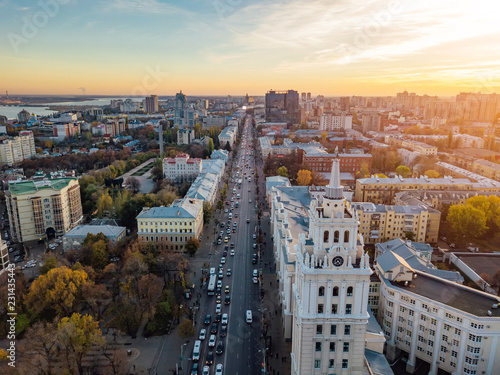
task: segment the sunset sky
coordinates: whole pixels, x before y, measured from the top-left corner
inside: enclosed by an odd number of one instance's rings
[[[326,95],[392,95],[405,89],[419,94],[454,95],[460,91],[500,92],[500,26],[497,1],[433,0],[348,1],[344,0],[184,0],[172,1],[150,0],[40,0],[0,0],[0,93],[24,94],[144,95],[148,94],[171,95],[181,89],[189,95],[263,95],[268,89],[292,89]]]

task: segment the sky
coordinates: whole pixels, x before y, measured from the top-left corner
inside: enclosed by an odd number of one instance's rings
[[[463,91],[489,93],[500,92],[500,23],[497,19],[500,5],[494,0],[368,0],[358,1],[336,0],[74,0],[0,0],[0,93],[52,95],[172,95],[181,90],[188,95],[263,95],[270,89],[282,90],[293,89],[318,95],[393,95],[404,90],[421,94],[451,96]]]

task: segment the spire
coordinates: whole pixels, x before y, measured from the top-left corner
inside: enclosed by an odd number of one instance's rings
[[[338,158],[334,159],[332,164],[331,175],[329,183],[326,188],[326,197],[332,199],[343,199],[343,187],[340,181],[340,162]]]

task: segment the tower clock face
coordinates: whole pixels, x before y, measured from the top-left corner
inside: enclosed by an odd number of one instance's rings
[[[338,267],[342,266],[342,265],[344,261],[343,257],[339,256],[335,256],[332,261],[334,266]]]

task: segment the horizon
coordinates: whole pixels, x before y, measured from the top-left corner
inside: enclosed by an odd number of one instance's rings
[[[3,78],[0,92],[10,91],[10,95],[57,95],[120,96],[175,95],[180,86],[190,96],[220,96],[259,93],[261,97],[270,87],[287,88],[329,96],[391,96],[404,90],[434,96],[453,96],[462,91],[489,93],[500,92],[500,51],[493,48],[500,33],[500,25],[488,9],[495,9],[496,3],[486,0],[481,7],[464,0],[436,2],[425,0],[416,4],[406,0],[396,0],[390,3],[374,0],[362,5],[345,0],[335,4],[325,0],[316,0],[306,4],[297,0],[256,0],[250,3],[226,0],[202,2],[198,0],[178,1],[143,0],[94,0],[81,4],[74,0],[49,0],[35,4],[27,0],[1,0],[0,12],[7,16],[2,25],[4,32],[0,42],[2,53],[0,68],[9,75]]]

